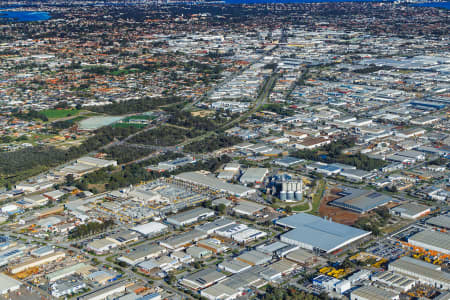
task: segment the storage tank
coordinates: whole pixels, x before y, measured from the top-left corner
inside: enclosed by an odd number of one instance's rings
[[[287,184],[288,183],[284,182],[282,184],[282,191],[288,192],[287,191]]]
[[[293,191],[289,191],[288,193],[287,191],[287,195],[286,200],[290,201],[294,201],[294,193]]]
[[[297,201],[301,201],[302,199],[302,192],[300,191],[296,191],[295,194],[295,200]]]
[[[285,201],[286,201],[287,198],[286,191],[281,191],[280,194],[280,200]]]

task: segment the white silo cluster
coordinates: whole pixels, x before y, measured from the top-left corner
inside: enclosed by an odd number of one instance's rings
[[[280,199],[283,201],[301,201],[302,199],[303,187],[303,183],[300,179],[300,181],[286,181],[281,183]]]

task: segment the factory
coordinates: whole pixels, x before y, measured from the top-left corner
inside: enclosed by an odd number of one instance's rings
[[[331,205],[357,212],[362,214],[370,211],[374,209],[387,204],[393,201],[391,197],[374,191],[358,189],[349,187],[341,187],[342,191],[336,194],[341,197],[328,203]]]
[[[60,259],[65,257],[65,253],[63,252],[57,252],[37,258],[15,265],[10,267],[9,270],[11,274],[16,274],[26,270],[33,267],[38,267],[43,265]]]
[[[349,226],[333,222],[319,217],[304,213],[300,213],[277,220],[276,224],[284,227],[291,228],[292,230],[280,236],[280,240],[286,243],[299,246],[305,249],[322,252],[331,253],[343,247],[370,235],[372,233]]]
[[[438,215],[440,216],[433,217],[426,220],[426,224],[448,230],[450,229],[450,217],[447,215]]]
[[[427,206],[415,203],[406,203],[395,207],[390,210],[391,214],[395,216],[398,216],[402,218],[411,219],[417,219],[426,215],[430,213],[431,212],[431,208]]]
[[[297,201],[301,201],[302,199],[303,187],[303,183],[300,179],[300,181],[292,181],[282,182],[281,187],[280,196],[280,200],[290,202]]]
[[[268,169],[264,168],[248,168],[240,178],[240,182],[244,184],[249,184],[251,183],[258,184],[262,183],[265,177],[268,173]]]
[[[419,260],[409,257],[404,256],[389,264],[388,269],[390,271],[401,274],[416,280],[423,284],[431,285],[437,288],[446,290],[450,289],[450,274],[442,271],[440,266],[431,264],[424,261]]]
[[[176,180],[193,185],[205,187],[212,190],[229,194],[234,196],[241,197],[251,194],[255,193],[256,191],[255,189],[246,187],[241,185],[227,183],[216,178],[211,176],[204,175],[200,173],[196,172],[185,172],[172,177]]]
[[[212,285],[226,278],[225,274],[219,272],[212,268],[208,268],[187,276],[180,281],[181,284],[189,288],[194,290],[198,290],[203,289]]]
[[[0,294],[3,295],[7,294],[11,292],[15,291],[19,289],[22,283],[19,281],[13,278],[8,276],[3,273],[0,273]]]
[[[130,229],[140,234],[145,237],[154,236],[161,233],[166,231],[168,227],[165,225],[161,223],[157,222],[150,222],[148,223],[139,225],[132,228]]]
[[[173,215],[170,216],[166,218],[166,222],[175,226],[179,227],[189,225],[197,222],[201,220],[206,219],[215,215],[214,211],[210,209],[201,207],[186,211]]]
[[[435,231],[421,231],[408,238],[408,243],[415,246],[445,254],[450,254],[450,237],[447,233],[443,233]]]
[[[363,286],[351,292],[350,299],[351,300],[396,300],[400,299],[398,293],[391,292],[384,289],[378,288],[374,286],[368,286],[370,285],[366,286]]]

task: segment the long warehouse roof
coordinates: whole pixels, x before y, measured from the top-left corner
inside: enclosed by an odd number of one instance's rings
[[[415,241],[429,245],[435,247],[446,250],[448,252],[450,252],[450,235],[443,233],[434,231],[430,231],[426,230],[427,231],[423,231],[419,232],[408,238],[408,242]]]
[[[300,213],[277,220],[278,225],[290,227],[294,229],[282,235],[285,238],[313,246],[327,252],[333,251],[351,242],[370,234],[370,232],[359,229],[349,226],[333,222],[330,220],[326,220],[316,216],[304,213]]]
[[[189,182],[200,185],[209,187],[209,188],[217,190],[231,194],[239,196],[244,195],[255,192],[255,190],[241,185],[231,184],[220,180],[216,178],[211,176],[207,176],[196,172],[185,172],[174,176],[174,178],[180,180]]]

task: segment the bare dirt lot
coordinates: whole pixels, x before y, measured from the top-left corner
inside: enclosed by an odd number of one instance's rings
[[[319,208],[319,215],[322,217],[326,216],[331,218],[335,222],[348,225],[353,225],[357,220],[360,216],[360,214],[356,213],[336,207],[328,205],[328,202],[332,201],[338,198],[335,194],[341,190],[333,188],[328,191],[323,199]]]

